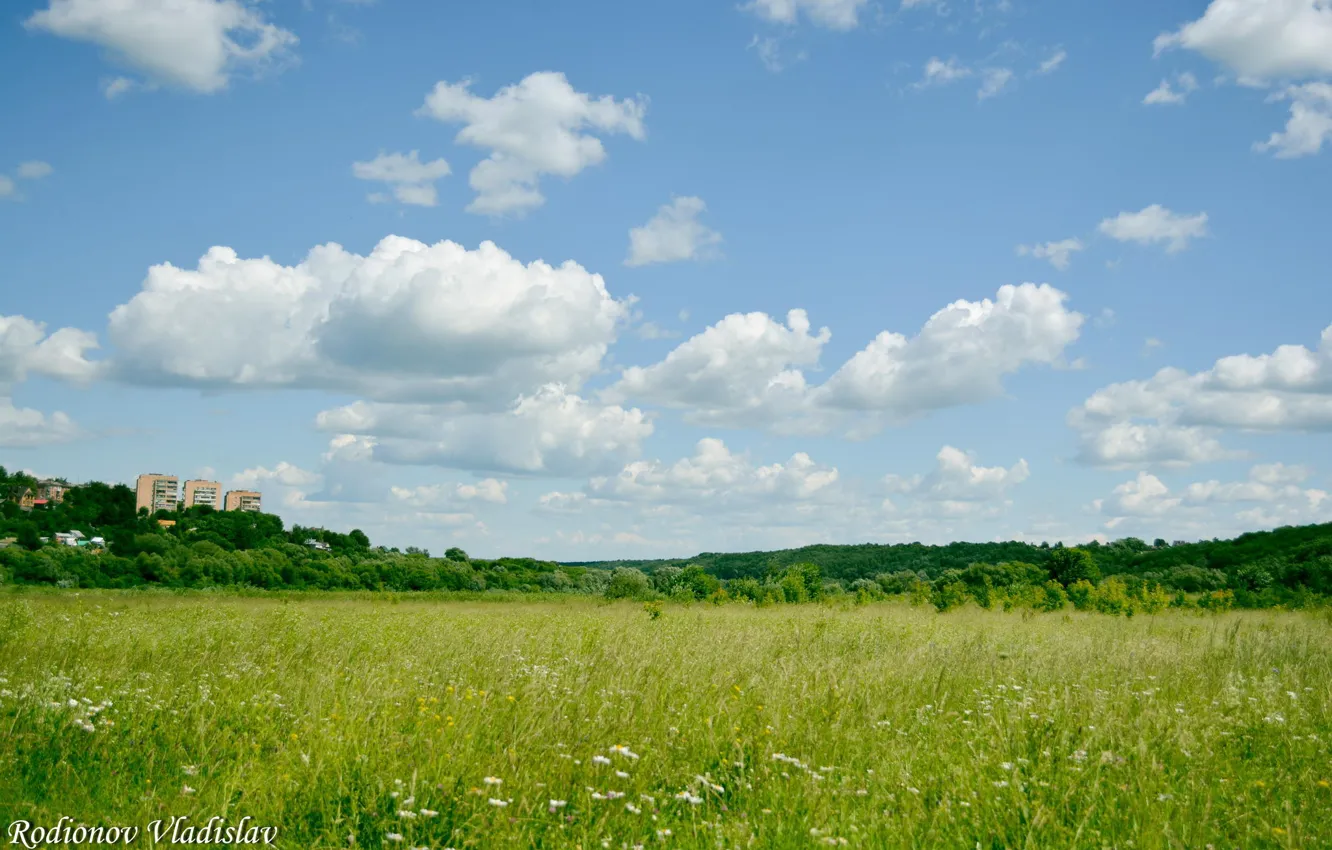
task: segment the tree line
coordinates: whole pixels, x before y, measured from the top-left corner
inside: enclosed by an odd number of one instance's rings
[[[793,604],[844,597],[864,602],[900,595],[945,611],[963,604],[1055,611],[1067,605],[1123,615],[1175,607],[1302,607],[1321,603],[1332,594],[1332,524],[1287,528],[1198,543],[1145,542],[1134,538],[1079,547],[1021,542],[824,546],[760,553],[705,553],[688,560],[562,563],[525,558],[474,559],[456,547],[435,558],[425,549],[375,546],[359,528],[346,533],[297,525],[287,529],[278,516],[254,512],[217,512],[205,506],[154,514],[136,510],[133,489],[94,482],[69,489],[62,501],[24,511],[10,498],[0,505],[0,537],[15,541],[0,551],[0,582],[78,587],[130,588],[142,586],[395,591],[491,591],[572,593],[644,600],[748,601],[758,605]],[[106,539],[106,548],[54,545],[54,533],[73,530]],[[0,468],[0,494],[29,484]]]

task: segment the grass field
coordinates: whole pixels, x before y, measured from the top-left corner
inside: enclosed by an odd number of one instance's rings
[[[179,815],[200,826],[214,816],[278,827],[278,847],[595,848],[607,847],[1182,848],[1332,847],[1332,622],[1323,614],[1245,613],[1117,618],[1074,613],[1026,616],[968,609],[943,615],[904,606],[669,607],[654,621],[638,605],[588,601],[476,602],[71,592],[0,594],[0,820],[53,826],[62,815],[88,825],[138,825]]]

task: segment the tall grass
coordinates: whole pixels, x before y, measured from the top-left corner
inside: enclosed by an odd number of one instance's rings
[[[1128,620],[1076,613],[1029,616],[965,609],[944,615],[889,603],[858,608],[667,606],[658,619],[631,603],[608,605],[582,600],[492,603],[82,592],[78,594],[13,594],[0,603],[0,826],[19,818],[46,826],[65,816],[90,825],[135,825],[182,814],[199,826],[213,816],[277,826],[279,847],[585,848],[620,847],[1121,848],[1332,847],[1332,628],[1325,617],[1295,613],[1165,614]]]

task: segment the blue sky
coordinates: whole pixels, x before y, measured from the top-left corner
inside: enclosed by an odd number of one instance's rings
[[[11,4],[0,28],[0,257],[0,464],[81,480],[127,481],[148,470],[256,487],[288,522],[365,530],[378,542],[568,559],[665,556],[825,542],[1196,537],[1332,519],[1327,433],[1332,423],[1332,303],[1325,242],[1332,215],[1332,5],[1326,0],[1147,2],[764,0],[752,3],[485,3],[187,0],[166,11],[150,0],[51,0]]]

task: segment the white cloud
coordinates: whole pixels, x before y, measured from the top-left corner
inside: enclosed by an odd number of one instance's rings
[[[0,447],[32,447],[57,444],[71,441],[83,436],[81,429],[64,413],[58,411],[48,415],[33,409],[16,407],[10,397],[0,395]]]
[[[859,14],[868,4],[869,0],[752,0],[742,7],[769,21],[785,24],[794,24],[802,16],[819,26],[836,30],[850,30],[859,26]]]
[[[937,409],[982,401],[1002,393],[1002,378],[1029,363],[1056,363],[1077,336],[1084,317],[1064,309],[1065,294],[1047,285],[1002,286],[994,301],[957,301],[933,315],[914,338],[885,331],[841,367],[825,384],[810,387],[801,368],[814,367],[831,334],[826,328],[814,337],[804,310],[791,310],[785,327],[762,313],[732,314],[679,346],[654,366],[628,368],[606,394],[609,400],[633,398],[662,406],[687,409],[690,422],[727,427],[766,427],[780,432],[822,433],[861,414],[869,421],[855,425],[857,436],[881,428],[885,420],[902,420]]]
[[[1063,65],[1067,58],[1067,51],[1060,49],[1047,59],[1040,64],[1038,71],[1041,74],[1048,74],[1053,72]]]
[[[639,461],[628,464],[615,476],[593,478],[586,492],[594,498],[607,502],[643,502],[687,505],[694,508],[752,507],[756,504],[770,505],[823,499],[834,492],[839,478],[838,469],[815,463],[806,453],[796,453],[785,463],[756,466],[745,456],[733,454],[720,439],[705,438],[697,444],[694,456],[668,465],[660,461]]]
[[[31,374],[77,382],[88,382],[98,375],[99,365],[85,357],[88,351],[98,348],[95,334],[72,328],[62,328],[48,335],[45,325],[18,315],[8,316],[0,315],[0,396],[7,395],[12,386],[23,381]]]
[[[539,261],[525,265],[488,241],[473,251],[448,241],[431,245],[390,235],[363,258],[333,243],[315,248],[299,265],[285,266],[268,259],[242,259],[226,247],[211,248],[193,271],[165,264],[151,268],[141,293],[112,312],[109,325],[116,375],[128,381],[208,388],[323,388],[381,399],[438,401],[461,399],[495,408],[509,404],[519,393],[553,380],[575,388],[596,371],[628,312],[627,304],[610,297],[602,279],[570,261],[556,268]]]
[[[1002,377],[1030,363],[1054,364],[1061,360],[1064,350],[1077,339],[1085,317],[1064,307],[1066,294],[1048,285],[1027,284],[1002,286],[994,299],[975,302],[959,300],[933,315],[914,338],[885,331],[841,367],[821,389],[824,403],[835,408],[868,411],[882,411],[907,416],[941,408],[978,402],[1002,394]]]
[[[1271,464],[1254,466],[1244,481],[1223,482],[1214,480],[1189,484],[1180,491],[1173,491],[1154,475],[1141,471],[1134,480],[1116,486],[1112,498],[1093,501],[1093,508],[1108,518],[1104,525],[1108,528],[1159,528],[1162,522],[1168,522],[1173,529],[1190,531],[1201,536],[1212,534],[1233,534],[1240,531],[1325,521],[1332,517],[1332,504],[1326,491],[1298,486],[1307,470]],[[1233,508],[1246,504],[1252,506],[1239,510]]]
[[[1332,74],[1332,3],[1327,0],[1212,0],[1201,18],[1186,24],[1176,31],[1158,36],[1154,43],[1156,53],[1178,47],[1193,50],[1231,69],[1242,79],[1258,81],[1279,78],[1302,78]]]
[[[592,403],[553,383],[517,399],[508,410],[496,413],[461,412],[445,406],[360,402],[320,413],[316,423],[324,430],[371,438],[371,458],[388,463],[438,466],[472,471],[561,476],[594,475],[639,456],[641,442],[654,431],[648,416],[639,410]]]
[[[53,171],[52,167],[49,163],[38,160],[21,162],[17,170],[17,176],[22,179],[40,179],[50,175]]]
[[[1332,83],[1318,82],[1288,88],[1273,95],[1269,100],[1287,100],[1291,102],[1289,119],[1283,132],[1274,132],[1266,142],[1255,143],[1254,148],[1260,152],[1272,151],[1277,158],[1295,158],[1317,154],[1321,151],[1325,142],[1332,143]]]
[[[503,505],[507,503],[507,482],[488,477],[473,484],[428,485],[412,488],[392,487],[390,493],[393,499],[419,508],[428,508],[469,503],[477,501]]]
[[[782,39],[777,37],[761,37],[757,34],[752,37],[751,42],[747,45],[747,49],[755,51],[766,70],[772,73],[779,73],[784,70],[787,65],[787,59],[783,56],[782,45]],[[806,51],[800,50],[793,54],[791,58],[796,62],[804,61],[807,57]]]
[[[1167,244],[1166,252],[1175,253],[1187,248],[1190,240],[1207,236],[1207,213],[1189,215],[1177,214],[1158,204],[1154,204],[1136,212],[1122,212],[1116,217],[1103,220],[1098,227],[1101,233],[1121,242],[1133,242],[1141,244]]]
[[[1181,105],[1185,103],[1188,95],[1198,88],[1198,83],[1193,74],[1186,72],[1177,75],[1174,86],[1168,79],[1163,79],[1158,87],[1145,96],[1142,103],[1146,105]]]
[[[109,50],[117,59],[140,70],[153,80],[205,93],[224,90],[233,74],[245,70],[260,70],[286,58],[298,40],[294,34],[269,22],[259,10],[238,0],[114,0],[49,0],[48,8],[37,11],[25,20],[25,26],[69,39],[91,42]]]
[[[412,150],[407,154],[382,152],[372,161],[353,163],[352,170],[355,178],[387,183],[392,189],[394,198],[404,204],[432,207],[437,203],[435,181],[451,173],[449,164],[442,158],[423,163],[419,159],[418,151]]]
[[[758,425],[780,421],[773,418],[776,411],[790,411],[802,404],[807,389],[803,374],[796,367],[816,365],[822,348],[832,336],[826,327],[813,336],[808,318],[804,310],[791,310],[784,326],[764,313],[732,314],[674,348],[661,362],[647,367],[625,368],[619,381],[605,395],[610,401],[633,397],[668,407],[689,409],[692,420],[707,424]]]
[[[271,469],[260,466],[247,469],[233,476],[230,481],[231,486],[236,489],[262,490],[265,484],[274,484],[294,488],[307,488],[320,482],[320,475],[282,460]]]
[[[983,100],[997,95],[1003,91],[1014,78],[1014,73],[1010,68],[999,67],[985,69],[982,73],[982,84],[977,93],[978,99]]]
[[[469,181],[478,196],[466,209],[479,214],[519,216],[545,203],[539,188],[539,177],[548,174],[569,178],[605,159],[606,153],[601,140],[589,132],[624,133],[639,141],[645,137],[643,120],[648,102],[642,96],[618,101],[609,95],[597,98],[575,91],[562,73],[540,72],[531,74],[517,84],[504,87],[489,100],[470,93],[470,79],[457,83],[438,82],[417,112],[443,122],[464,124],[455,141],[489,150],[491,154],[471,171]]]
[[[1118,524],[1114,520],[1126,517],[1160,516],[1171,512],[1181,504],[1181,498],[1171,495],[1168,487],[1157,476],[1140,471],[1135,479],[1121,484],[1114,488],[1112,499],[1098,500],[1093,504],[1096,509],[1112,518],[1107,525],[1111,527]]]
[[[1211,369],[1193,374],[1174,368],[1162,369],[1149,380],[1118,383],[1099,390],[1069,414],[1069,424],[1083,433],[1083,460],[1094,464],[1119,465],[1147,462],[1189,464],[1233,456],[1223,450],[1214,435],[1220,429],[1263,432],[1332,431],[1332,326],[1324,330],[1317,351],[1298,345],[1281,345],[1272,354],[1230,356],[1218,360]]]
[[[632,266],[700,259],[710,257],[722,240],[721,235],[698,221],[698,216],[707,209],[702,199],[697,197],[675,197],[669,204],[663,205],[647,224],[630,230],[630,252],[624,264]]]
[[[5,175],[0,175],[0,198],[4,198],[17,197],[17,189],[13,179]]]
[[[121,76],[103,81],[101,88],[104,95],[108,100],[114,100],[134,89],[139,86],[135,81],[127,77]]]
[[[935,469],[927,475],[905,477],[894,475],[887,476],[884,481],[890,491],[928,502],[948,503],[952,513],[961,512],[959,505],[974,503],[1003,503],[1011,488],[1027,480],[1030,474],[1028,463],[1022,458],[1011,468],[978,466],[971,454],[950,446],[944,446],[937,455]]]
[[[974,72],[969,68],[959,63],[955,57],[943,60],[933,56],[925,63],[923,78],[915,85],[916,89],[939,85],[943,85],[972,76]]]
[[[1069,267],[1072,253],[1086,249],[1084,244],[1079,238],[1070,238],[1055,242],[1031,245],[1021,245],[1017,247],[1017,253],[1021,256],[1029,256],[1039,259],[1047,259],[1053,267],[1062,271]]]

